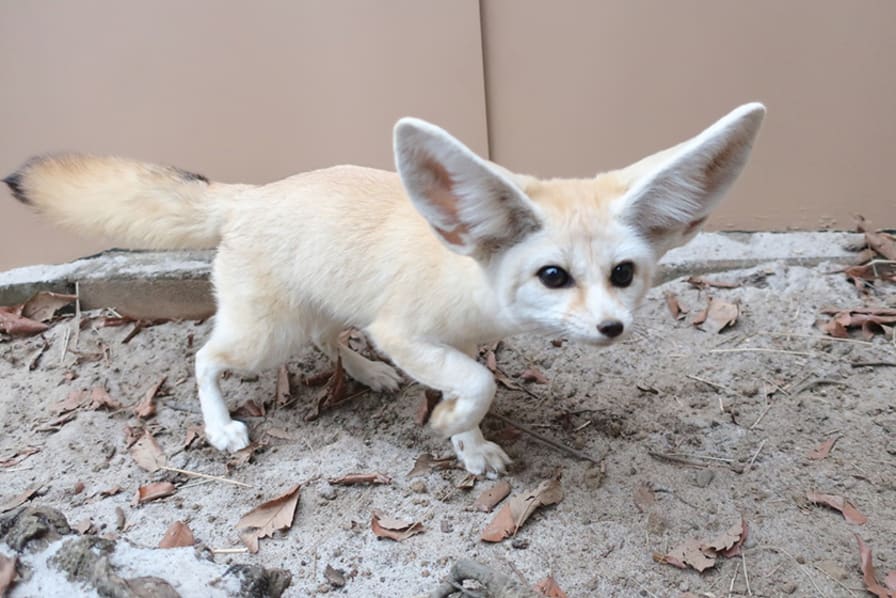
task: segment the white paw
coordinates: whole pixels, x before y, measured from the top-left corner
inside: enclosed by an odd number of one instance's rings
[[[244,448],[249,445],[249,436],[247,427],[244,423],[237,421],[231,421],[222,425],[212,425],[210,424],[205,427],[205,435],[209,444],[215,448],[221,451],[235,452]]]
[[[511,463],[511,459],[499,445],[490,441],[484,441],[475,443],[459,441],[452,439],[456,454],[466,470],[475,475],[481,475],[485,474],[488,478],[493,479],[506,472],[506,466]]]
[[[392,392],[397,391],[402,378],[396,369],[387,363],[376,361],[371,361],[363,365],[363,369],[355,375],[349,372],[352,377],[377,392],[384,391],[388,391]]]

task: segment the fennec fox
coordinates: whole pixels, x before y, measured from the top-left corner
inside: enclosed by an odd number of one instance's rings
[[[520,333],[536,333],[605,347],[623,338],[632,327],[633,313],[651,284],[657,261],[666,251],[691,239],[745,165],[766,109],[759,103],[742,105],[691,140],[624,168],[583,179],[540,179],[513,173],[481,158],[442,129],[416,118],[402,118],[393,129],[396,173],[355,166],[340,166],[300,174],[262,186],[216,183],[182,170],[112,157],[60,155],[33,158],[5,180],[15,197],[59,222],[84,233],[105,235],[134,248],[217,248],[212,277],[218,301],[212,336],[196,355],[195,370],[207,441],[219,450],[236,451],[249,444],[247,426],[231,419],[217,383],[223,370],[253,371],[281,364],[302,343],[312,343],[334,361],[339,356],[348,375],[375,390],[395,391],[402,379],[393,365],[367,359],[339,342],[340,332],[349,327],[361,328],[396,367],[421,384],[443,391],[443,398],[431,415],[432,428],[450,438],[459,458],[470,473],[496,475],[510,462],[502,448],[484,438],[479,427],[497,390],[491,372],[476,361],[477,345]]]

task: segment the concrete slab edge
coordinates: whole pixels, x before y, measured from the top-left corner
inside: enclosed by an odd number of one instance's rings
[[[78,288],[83,309],[114,307],[121,313],[140,318],[202,319],[214,312],[214,303],[209,278],[214,251],[177,251],[155,252],[112,250],[65,264],[31,266],[0,272],[0,305],[12,305],[22,302],[39,290],[72,293]],[[825,262],[846,263],[853,261],[857,255],[848,249],[862,243],[862,234],[840,232],[802,232],[764,233],[703,233],[686,246],[671,251],[663,258],[656,281],[657,285],[679,277],[750,268],[773,262],[812,267]]]

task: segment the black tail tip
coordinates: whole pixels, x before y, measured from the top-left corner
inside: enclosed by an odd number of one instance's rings
[[[22,183],[22,175],[20,171],[12,174],[3,179],[3,181],[9,188],[13,196],[19,201],[25,204],[29,204],[31,203],[25,194]]]

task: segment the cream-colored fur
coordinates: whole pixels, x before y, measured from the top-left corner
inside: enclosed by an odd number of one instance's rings
[[[212,274],[218,303],[213,335],[196,355],[196,375],[208,442],[222,450],[237,450],[248,445],[247,427],[230,417],[217,384],[224,369],[257,370],[282,363],[300,344],[313,343],[332,359],[340,356],[349,375],[376,390],[395,391],[402,379],[392,365],[369,360],[339,343],[339,333],[348,327],[362,328],[399,369],[420,383],[441,390],[444,398],[431,416],[432,427],[450,438],[469,472],[501,473],[510,459],[498,445],[484,439],[478,427],[495,395],[492,373],[475,360],[478,344],[523,332],[557,335],[596,345],[607,345],[625,336],[663,252],[690,239],[744,165],[765,111],[760,104],[748,104],[735,110],[695,138],[625,169],[578,180],[541,180],[512,173],[482,159],[438,127],[416,119],[402,119],[395,127],[396,173],[347,165],[310,172],[262,186],[218,184],[179,170],[120,159],[73,155],[32,159],[6,181],[18,198],[81,232],[108,235],[137,248],[218,247]],[[561,268],[570,276],[559,289],[548,287],[545,266]],[[627,261],[633,265],[632,281],[620,286],[616,268]]]

